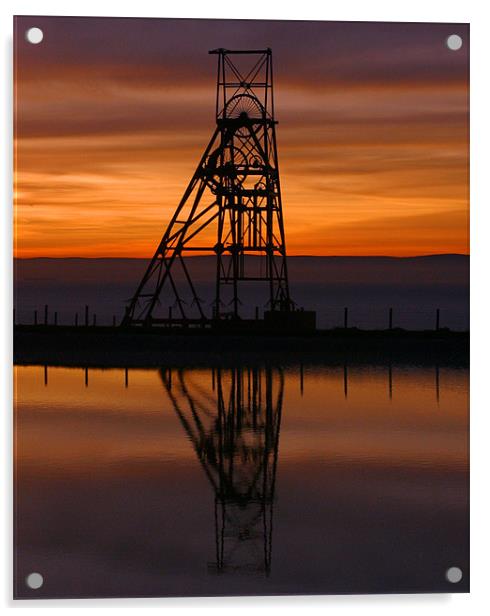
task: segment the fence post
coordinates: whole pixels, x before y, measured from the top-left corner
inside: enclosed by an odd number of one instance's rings
[[[44,308],[44,325],[48,325],[48,305],[45,305]]]
[[[389,309],[389,329],[391,330],[393,327],[393,309],[391,306]]]
[[[79,312],[75,313],[75,327],[78,327],[78,313]]]
[[[172,322],[172,308],[170,305],[168,312],[168,318],[170,325]]]
[[[58,318],[58,314],[56,310],[54,313],[54,325],[57,326],[58,322],[57,324]]]
[[[436,310],[436,324],[435,328],[437,332],[440,328],[440,310],[438,307]]]
[[[34,310],[34,325],[36,326],[38,325],[37,310]]]
[[[255,320],[258,320],[259,318],[259,308],[257,305],[255,308]]]
[[[347,329],[348,327],[348,308],[346,307],[344,307],[344,329]]]
[[[113,315],[113,327],[116,327],[116,317],[117,316]]]
[[[89,308],[87,304],[85,307],[85,326],[88,327],[89,321]]]

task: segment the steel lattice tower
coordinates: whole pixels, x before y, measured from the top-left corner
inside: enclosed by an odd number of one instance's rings
[[[217,49],[209,52],[218,56],[216,103],[216,129],[137,289],[127,307],[123,321],[124,325],[166,324],[171,320],[164,311],[171,305],[177,310],[172,322],[186,324],[241,317],[243,283],[264,284],[266,289],[264,305],[269,312],[293,310],[289,289],[275,127],[272,58],[271,50],[233,50]],[[212,254],[216,256],[216,281],[214,298],[207,307],[199,296],[189,269],[189,257],[193,254]]]

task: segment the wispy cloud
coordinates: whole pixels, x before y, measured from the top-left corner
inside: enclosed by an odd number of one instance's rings
[[[456,54],[444,48],[445,37],[456,30],[468,43],[468,29],[466,25],[428,24],[353,24],[326,22],[223,22],[208,20],[162,20],[35,18],[46,34],[42,46],[29,46],[22,36],[31,19],[24,17],[16,19],[16,246],[19,256],[53,255],[140,256],[151,254],[185,187],[213,128],[215,60],[206,50],[218,46],[253,47],[269,45],[273,48],[281,171],[288,243],[292,253],[343,254],[410,254],[469,251],[465,215],[468,206],[467,99],[467,44]]]

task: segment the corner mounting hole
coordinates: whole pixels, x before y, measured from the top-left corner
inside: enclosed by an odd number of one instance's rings
[[[462,37],[456,34],[451,34],[453,35],[448,36],[446,40],[446,44],[449,49],[453,51],[457,51],[462,48],[463,42]]]
[[[456,583],[460,582],[463,576],[463,574],[462,570],[458,567],[450,567],[446,572],[446,579],[451,583]]]
[[[29,43],[34,44],[39,44],[43,39],[43,32],[40,28],[36,27],[30,27],[26,32],[26,39]]]
[[[34,572],[28,575],[26,579],[26,585],[30,588],[35,590],[40,588],[43,584],[44,580],[43,581],[43,577],[40,573]]]

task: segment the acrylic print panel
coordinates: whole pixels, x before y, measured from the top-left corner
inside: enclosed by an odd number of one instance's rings
[[[299,22],[30,17],[15,18],[15,545],[15,598],[35,598],[427,592],[469,591],[468,526],[468,69],[469,27],[465,24]]]

